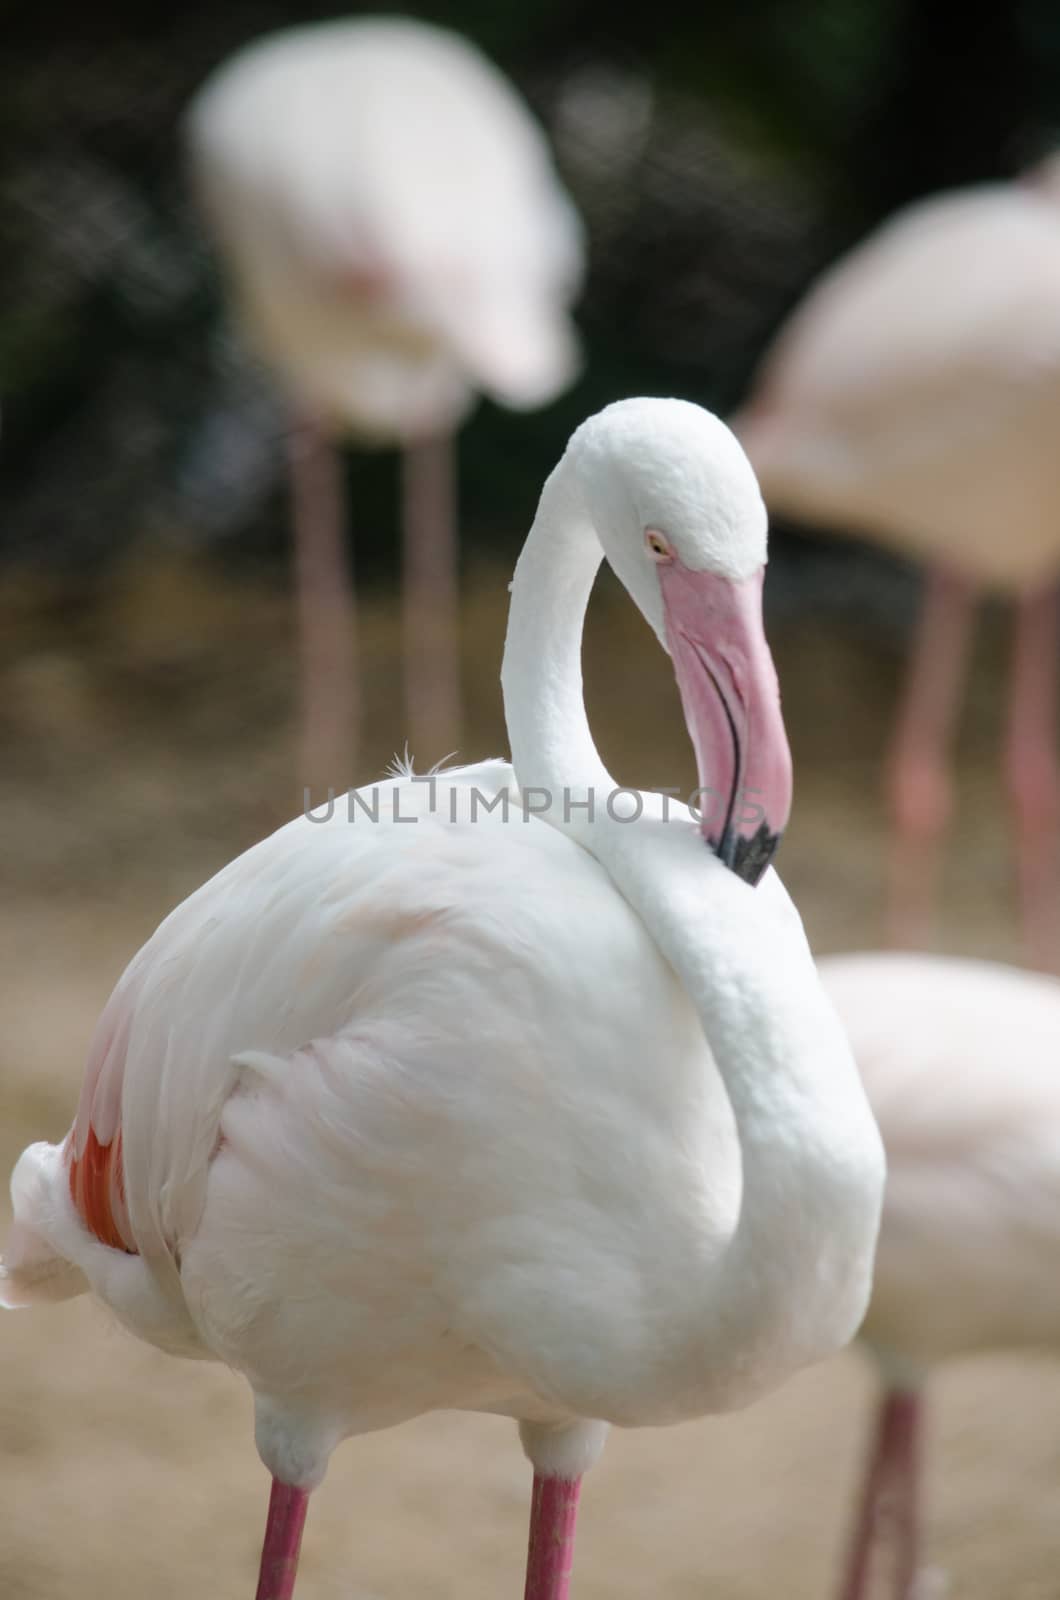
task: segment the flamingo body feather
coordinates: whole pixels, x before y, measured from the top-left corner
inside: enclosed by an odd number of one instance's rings
[[[275,1477],[258,1595],[289,1600],[306,1499],[339,1439],[445,1406],[511,1414],[538,1473],[574,1480],[601,1450],[606,1425],[662,1424],[744,1405],[852,1337],[867,1303],[883,1179],[882,1149],[844,1035],[817,977],[799,917],[769,863],[790,809],[791,767],[761,615],[765,523],[754,474],[724,425],[684,401],[622,401],[579,428],[547,484],[513,581],[502,681],[514,759],[415,778],[411,771],[288,824],[225,868],[168,916],[119,980],[92,1042],[77,1119],[63,1144],[30,1146],[12,1176],[15,1220],[0,1276],[6,1305],[90,1289],[135,1333],[171,1352],[219,1358],[246,1375],[255,1395],[257,1449]],[[595,752],[582,701],[578,646],[590,588],[605,553],[672,657],[703,789],[708,771],[729,798],[724,833],[705,816],[670,815],[666,796],[637,793],[632,826],[609,803],[617,787]],[[565,1600],[576,1489],[535,1492],[528,1593]]]
[[[944,1360],[997,1351],[1054,1350],[1060,1345],[1060,1291],[1054,1266],[1060,1245],[1060,1083],[1055,1066],[1060,1031],[1060,980],[984,961],[889,952],[828,957],[820,963],[821,978],[846,1026],[887,1151],[888,1175],[873,1291],[860,1336],[876,1360],[885,1387],[839,1595],[842,1600],[867,1600],[873,1584],[877,1546],[888,1533],[895,1541],[891,1591],[898,1600],[915,1600],[920,1543],[920,1439],[924,1381]]]
[[[231,268],[255,339],[312,413],[371,440],[402,441],[451,429],[464,417],[478,388],[515,407],[539,406],[567,385],[577,367],[577,343],[566,312],[581,283],[583,250],[582,223],[556,177],[543,131],[497,69],[468,42],[445,30],[401,18],[365,18],[283,31],[249,46],[221,68],[200,92],[189,115],[189,140],[196,183]]]
[[[1060,1033],[1060,981],[1043,974],[960,958],[874,953],[824,958],[820,964],[821,977],[844,1023],[888,1153],[888,1175],[873,1291],[862,1337],[884,1357],[919,1372],[947,1358],[983,1351],[1053,1346],[1060,1343],[1060,1277],[1046,1268],[1060,1246],[1060,1082],[1055,1065]]]
[[[841,533],[861,532],[915,559],[940,561],[998,589],[1018,593],[1050,579],[1060,565],[1060,461],[1054,446],[1055,417],[1060,407],[1060,211],[1053,196],[1031,185],[987,185],[923,201],[904,210],[822,276],[788,321],[761,367],[751,404],[733,423],[752,460],[770,507]]]

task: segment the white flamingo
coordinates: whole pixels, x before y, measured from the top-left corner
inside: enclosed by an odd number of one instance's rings
[[[567,1595],[578,1481],[601,1447],[605,1424],[662,1424],[744,1404],[852,1336],[867,1301],[883,1179],[880,1143],[842,1031],[821,989],[796,911],[767,865],[790,806],[790,763],[761,613],[766,517],[754,477],[732,435],[714,417],[683,401],[620,401],[580,427],[547,483],[514,579],[502,677],[513,760],[455,769],[427,782],[406,774],[326,815],[302,816],[233,862],[168,917],[120,979],[92,1041],[77,1120],[63,1145],[31,1145],[13,1173],[15,1221],[0,1286],[9,1305],[92,1289],[133,1331],[172,1352],[215,1356],[245,1373],[255,1393],[257,1448],[274,1479],[258,1600],[290,1596],[306,1501],[338,1440],[445,1406],[513,1415],[535,1470],[527,1596],[551,1600]],[[581,696],[580,641],[588,594],[604,553],[672,657],[702,784],[725,797],[720,820],[679,818],[663,796],[616,790],[593,745]]]
[[[226,263],[248,333],[290,391],[298,420],[290,443],[303,684],[302,781],[348,786],[349,735],[357,720],[352,586],[344,551],[344,498],[335,435],[403,447],[404,639],[408,709],[415,748],[448,751],[456,741],[459,708],[452,435],[481,389],[508,407],[540,406],[568,384],[577,368],[577,344],[567,310],[580,285],[583,252],[581,222],[554,172],[544,135],[513,87],[472,45],[445,30],[403,18],[370,18],[300,27],[254,42],[213,74],[190,107],[187,130],[196,188]]]
[[[819,963],[820,976],[845,1025],[887,1152],[888,1174],[872,1299],[861,1334],[879,1362],[884,1392],[840,1600],[865,1600],[883,1511],[890,1505],[897,1535],[892,1577],[894,1600],[913,1600],[918,1558],[919,1443],[924,1378],[941,1361],[975,1352],[1060,1346],[1060,1275],[1053,1269],[1060,1252],[1060,1103],[1060,981],[979,960],[876,953],[828,958]]]
[[[888,786],[896,833],[891,915],[894,935],[901,944],[921,944],[927,931],[938,842],[952,809],[948,753],[963,683],[975,603],[986,588],[1003,592],[1018,603],[1005,767],[1015,826],[1018,872],[1029,954],[1051,969],[1060,957],[1056,919],[1056,850],[1060,797],[1056,752],[1057,577],[1060,572],[1060,453],[1056,448],[1056,418],[1060,411],[1060,163],[1054,158],[1018,184],[992,184],[935,197],[904,210],[824,275],[797,309],[764,360],[748,407],[734,422],[772,508],[841,532],[861,533],[930,566],[913,659],[889,759]]]

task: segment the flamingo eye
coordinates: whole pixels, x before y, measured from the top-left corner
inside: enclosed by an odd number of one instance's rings
[[[657,563],[671,562],[673,558],[673,552],[669,542],[659,530],[652,528],[647,528],[644,533],[645,545],[650,558]]]

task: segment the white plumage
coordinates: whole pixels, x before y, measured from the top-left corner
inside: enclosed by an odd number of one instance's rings
[[[443,29],[403,18],[362,18],[287,30],[249,45],[212,75],[190,108],[187,133],[196,188],[227,265],[247,333],[283,378],[302,424],[293,460],[300,581],[303,585],[306,719],[303,765],[308,778],[346,784],[345,737],[354,717],[349,619],[343,616],[342,494],[323,441],[340,433],[405,450],[405,577],[409,710],[417,746],[451,749],[458,717],[451,435],[481,391],[512,408],[542,405],[568,385],[579,366],[578,342],[567,311],[581,285],[584,251],[581,221],[556,175],[543,132],[509,82],[472,44]]]
[[[737,427],[772,506],[844,534],[866,533],[920,561],[942,561],[987,585],[1015,594],[1052,579],[1060,565],[1060,472],[1050,420],[1060,406],[1060,205],[1036,187],[989,185],[923,201],[901,213],[823,276],[789,321],[762,366],[750,406]]]
[[[526,1448],[544,1482],[578,1477],[601,1448],[603,1424],[660,1424],[744,1404],[852,1335],[866,1304],[882,1183],[880,1145],[845,1040],[819,985],[798,916],[772,871],[752,890],[787,815],[791,775],[759,606],[766,524],[754,479],[730,434],[710,415],[678,401],[617,404],[580,428],[546,487],[514,583],[502,681],[514,758],[416,780],[407,772],[313,817],[300,817],[229,865],[167,918],[118,983],[92,1043],[79,1115],[66,1146],[32,1145],[14,1172],[15,1223],[2,1278],[9,1305],[90,1286],[132,1330],[166,1348],[216,1356],[243,1372],[255,1390],[258,1448],[284,1494],[313,1487],[338,1439],[445,1406],[502,1412],[520,1419]],[[639,822],[623,823],[606,803],[615,785],[595,754],[581,701],[581,620],[603,550],[671,652],[700,763],[731,797],[744,782],[763,804],[712,841],[738,871],[723,866],[692,822],[647,793]],[[567,1576],[539,1573],[527,1593],[560,1600]],[[558,1538],[546,1527],[530,1560],[548,1562]]]
[[[951,810],[946,765],[976,598],[983,589],[1003,590],[1020,604],[1006,768],[1016,818],[1022,891],[1031,953],[1043,965],[1056,963],[1055,835],[1060,799],[1055,756],[1055,586],[1060,564],[1060,460],[1055,445],[1055,419],[1060,409],[1060,214],[1055,163],[1047,163],[1023,183],[986,185],[925,200],[901,212],[824,275],[790,318],[762,363],[748,406],[734,422],[772,508],[838,532],[864,535],[931,566],[933,577],[891,761],[890,787],[900,845],[894,921],[902,942],[920,943],[926,931],[932,847]]]
[[[288,30],[247,47],[208,81],[192,108],[187,126],[195,170],[214,227],[237,277],[244,313],[257,340],[311,413],[361,437],[403,442],[442,432],[462,420],[479,389],[508,405],[537,405],[552,397],[573,376],[578,348],[566,311],[581,282],[583,245],[580,220],[556,179],[545,137],[507,81],[471,44],[447,31],[409,20],[380,17]]]
[[[908,1600],[915,1575],[917,1550],[917,1438],[921,1387],[931,1368],[941,1361],[979,1352],[1060,1347],[1060,1274],[1053,1270],[1060,1250],[1060,981],[983,961],[908,955],[867,954],[826,958],[818,964],[822,980],[845,1025],[887,1151],[888,1175],[872,1297],[861,1335],[879,1362],[886,1389],[866,1492],[842,1600],[861,1600],[867,1589],[873,1530],[883,1494],[894,1493],[900,1509],[896,1596]]]

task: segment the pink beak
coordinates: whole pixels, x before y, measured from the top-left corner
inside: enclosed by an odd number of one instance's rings
[[[704,837],[723,862],[749,883],[756,884],[771,861],[789,817],[792,797],[792,762],[781,713],[777,677],[764,632],[761,600],[764,569],[739,582],[709,571],[691,571],[674,558],[659,567],[667,637],[686,720],[696,754],[699,785],[698,805]]]

